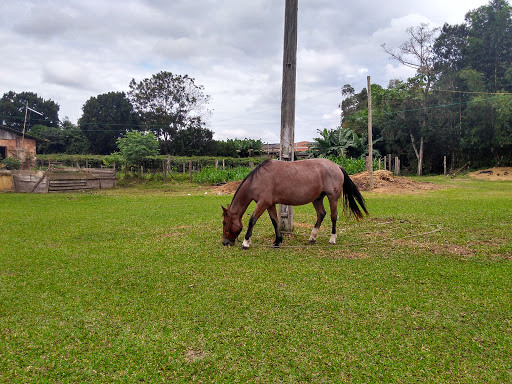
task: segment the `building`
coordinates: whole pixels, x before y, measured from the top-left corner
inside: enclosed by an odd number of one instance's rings
[[[306,158],[308,155],[307,151],[311,142],[305,141],[294,143],[294,153],[296,158],[301,159]],[[272,158],[278,158],[280,151],[280,143],[268,143],[264,144],[262,149],[265,156]]]
[[[22,164],[22,169],[27,169],[34,165],[36,157],[36,141],[46,141],[27,134],[23,134],[15,129],[0,125],[0,158],[3,159],[12,157],[20,160]]]

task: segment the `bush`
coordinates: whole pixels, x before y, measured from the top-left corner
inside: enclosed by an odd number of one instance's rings
[[[21,162],[20,160],[16,158],[9,157],[5,159],[0,162],[5,166],[7,170],[19,170],[21,167]]]
[[[358,159],[354,158],[338,157],[326,157],[330,160],[343,167],[349,175],[355,174],[366,171],[366,160],[363,158]],[[374,158],[373,165],[374,170],[378,169],[378,160]]]
[[[201,183],[215,183],[228,182],[237,180],[241,180],[247,176],[251,171],[250,167],[239,167],[222,170],[221,168],[217,169],[213,166],[206,166],[201,171],[194,174],[194,181]]]

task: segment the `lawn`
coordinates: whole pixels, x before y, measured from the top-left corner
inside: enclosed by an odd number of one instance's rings
[[[232,196],[217,196],[204,186],[170,183],[160,186],[121,188],[93,193],[55,194],[0,194],[0,208],[3,226],[0,237],[0,382],[38,383],[133,382],[234,382],[293,383],[297,382],[376,383],[386,382],[463,383],[512,382],[512,182],[485,182],[466,178],[448,179],[432,177],[420,179],[444,185],[448,188],[421,194],[391,195],[364,193],[371,216],[360,223],[344,216],[338,222],[338,245],[328,246],[329,221],[325,222],[316,246],[305,245],[316,216],[312,206],[294,208],[295,236],[286,235],[282,249],[270,249],[274,230],[265,214],[255,227],[252,249],[241,251],[240,244],[230,248],[221,246],[221,206],[230,202]]]

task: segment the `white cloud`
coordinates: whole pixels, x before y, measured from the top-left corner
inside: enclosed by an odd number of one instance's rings
[[[81,116],[83,104],[91,97],[111,91],[127,91],[130,79],[142,80],[161,70],[192,76],[212,99],[210,107],[213,111],[211,126],[216,138],[245,137],[261,138],[266,142],[278,142],[280,131],[280,110],[284,9],[284,1],[258,0],[247,2],[236,0],[132,0],[128,1],[76,0],[20,0],[1,2],[0,7],[0,42],[2,49],[0,92],[17,91],[31,91],[46,99],[52,99],[61,106],[60,117],[68,116],[75,122]],[[380,1],[344,2],[337,0],[301,0],[299,4],[296,127],[296,140],[307,140],[317,136],[317,129],[334,128],[339,124],[339,112],[336,108],[341,100],[340,88],[348,82],[358,91],[366,86],[366,76],[370,75],[373,81],[385,86],[393,78],[405,79],[415,74],[391,61],[381,47],[382,42],[391,48],[399,46],[406,38],[405,29],[425,21],[433,26],[462,22],[466,12],[489,2],[485,0],[422,1],[414,0],[389,2],[384,5]]]

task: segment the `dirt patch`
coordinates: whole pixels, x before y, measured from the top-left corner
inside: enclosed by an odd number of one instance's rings
[[[405,177],[395,176],[389,171],[379,170],[373,172],[374,188],[373,192],[380,193],[398,194],[409,193],[419,193],[439,189],[444,187],[435,184],[423,182],[417,182]],[[369,187],[369,172],[363,172],[350,176],[361,192],[362,191],[368,191]],[[212,191],[217,194],[233,194],[237,189],[241,182],[242,181],[234,181],[220,186],[214,187]]]
[[[399,239],[394,241],[401,245],[410,246],[421,249],[430,251],[432,253],[438,255],[447,254],[451,254],[457,256],[470,257],[475,255],[472,249],[464,246],[453,244],[445,244],[423,243],[418,241],[412,240],[407,240]]]
[[[212,190],[212,192],[218,194],[218,195],[229,194],[234,194],[236,191],[241,182],[242,181],[234,181],[229,183],[223,184],[219,186],[215,186]]]
[[[398,194],[409,193],[421,193],[427,191],[436,190],[444,187],[431,183],[414,181],[406,177],[394,176],[392,172],[383,170],[378,170],[373,172],[373,181],[374,187],[373,192],[380,193]],[[369,173],[365,171],[351,176],[351,178],[361,191],[369,191]]]
[[[185,352],[185,357],[188,362],[192,362],[203,358],[206,356],[205,351],[190,349]]]
[[[512,180],[512,167],[495,167],[484,170],[476,171],[468,174],[469,176],[474,178],[493,181],[508,181]]]

